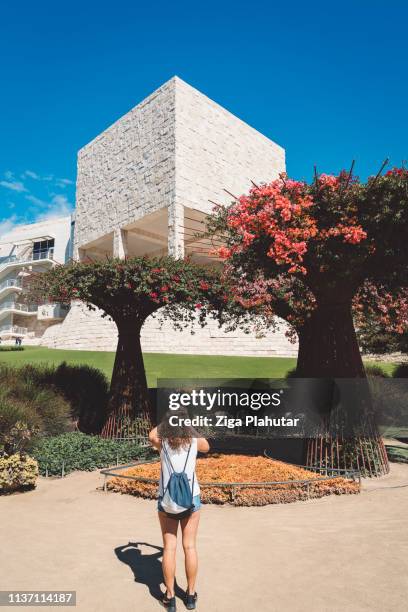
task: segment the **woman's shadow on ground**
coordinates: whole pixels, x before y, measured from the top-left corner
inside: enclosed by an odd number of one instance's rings
[[[134,575],[135,582],[146,585],[152,597],[160,601],[162,600],[163,594],[161,587],[163,580],[162,565],[161,560],[163,552],[162,547],[143,542],[130,542],[126,545],[115,548],[115,553],[118,559],[130,567]],[[139,546],[149,547],[158,551],[151,554],[142,554]],[[175,582],[175,595],[179,597],[184,597],[184,592]]]

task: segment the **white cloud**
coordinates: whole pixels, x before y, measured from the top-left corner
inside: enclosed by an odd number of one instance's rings
[[[46,211],[37,216],[36,221],[43,221],[64,216],[67,216],[71,214],[74,208],[72,203],[68,199],[65,195],[61,194],[56,194],[48,205]]]
[[[35,181],[49,183],[58,188],[63,189],[69,186],[74,185],[74,181],[68,178],[60,178],[56,177],[52,174],[45,175],[41,175],[34,171],[29,169],[27,169],[20,174],[21,181],[15,180],[15,173],[9,170],[3,173],[5,180],[0,181],[0,185],[11,190],[19,192],[31,192],[26,187],[23,181],[27,180],[30,181]]]
[[[0,223],[0,239],[5,235],[11,232],[18,223],[18,219],[17,215],[12,215],[10,218],[1,220]]]
[[[51,182],[55,180],[58,181],[63,181],[66,179],[55,179],[54,175],[50,174],[46,175],[41,175],[34,171],[27,169],[21,174],[21,178],[24,179],[28,178],[33,180],[40,181]]]
[[[0,180],[0,186],[16,194],[21,194],[21,200],[17,199],[13,202],[9,201],[5,203],[10,215],[9,219],[0,219],[0,236],[11,232],[15,226],[29,222],[33,223],[70,215],[74,209],[74,204],[70,202],[68,196],[61,192],[75,183],[68,178],[58,178],[51,174],[47,175],[41,175],[34,171],[27,169],[19,176],[21,180],[17,180],[17,174],[9,170],[3,173],[3,180]],[[11,214],[18,211],[26,200],[25,212],[20,214]],[[36,182],[40,193],[35,189],[31,190],[31,186]],[[52,192],[52,187],[59,188],[59,192]],[[27,202],[32,203],[30,207]],[[41,186],[41,183],[48,183]]]
[[[38,174],[33,171],[29,170],[27,170],[21,175],[23,179],[24,178],[28,177],[35,180],[41,180],[41,178]]]
[[[41,207],[45,207],[48,206],[48,203],[43,200],[42,200],[31,194],[25,196],[26,199],[36,205]]]
[[[55,180],[55,185],[61,188],[64,188],[69,185],[73,185],[75,183],[71,180],[66,178],[59,178]]]
[[[28,191],[22,182],[18,181],[6,181],[2,180],[4,181],[0,181],[0,185],[8,189],[19,192],[26,192]]]

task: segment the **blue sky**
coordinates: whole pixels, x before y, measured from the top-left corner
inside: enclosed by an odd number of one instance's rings
[[[1,92],[0,97],[0,232],[19,222],[32,221],[70,211],[75,200],[76,151],[174,74],[179,76],[286,148],[288,173],[297,178],[310,178],[314,163],[321,172],[336,172],[356,159],[356,172],[363,177],[376,172],[385,156],[395,165],[408,157],[408,104],[407,45],[408,2],[400,1],[359,0],[338,2],[211,1],[200,3],[158,0],[154,2],[92,1],[17,1],[2,4],[0,23]]]

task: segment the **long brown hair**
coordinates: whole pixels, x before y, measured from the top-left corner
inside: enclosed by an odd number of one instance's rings
[[[162,441],[166,441],[169,446],[174,450],[182,449],[188,449],[193,439],[197,434],[191,426],[183,425],[170,425],[169,420],[170,416],[174,416],[174,412],[168,411],[164,416],[157,429],[159,437]],[[181,408],[177,413],[177,417],[189,418],[188,412]]]

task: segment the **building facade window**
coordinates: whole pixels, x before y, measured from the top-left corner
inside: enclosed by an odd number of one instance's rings
[[[55,240],[53,239],[48,239],[40,241],[34,242],[33,247],[33,260],[46,259],[51,259],[53,255],[54,246]]]

